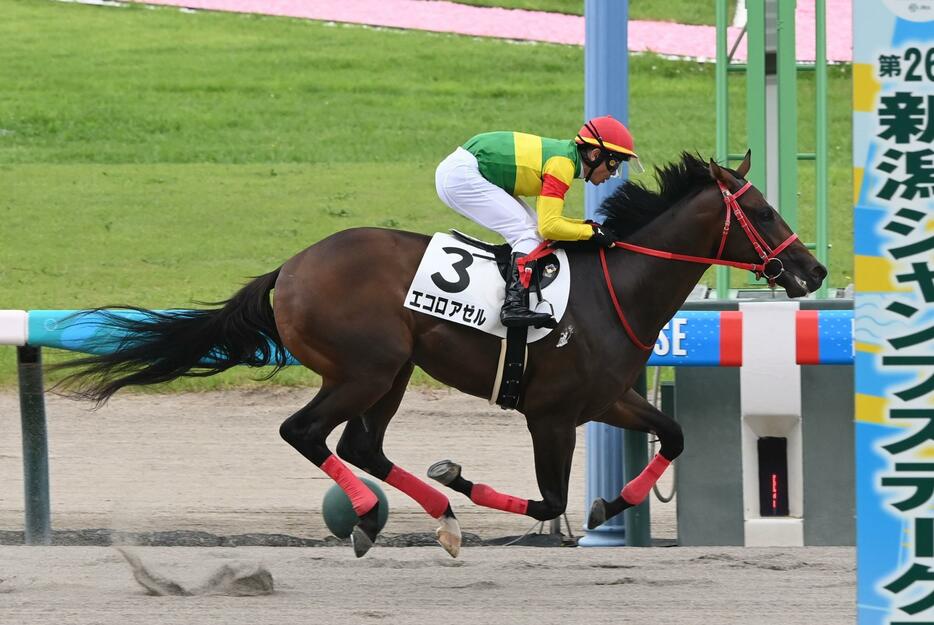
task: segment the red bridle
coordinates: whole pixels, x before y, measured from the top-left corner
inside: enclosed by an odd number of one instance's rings
[[[731,194],[724,183],[717,181],[726,207],[725,221],[721,241],[715,258],[700,257],[663,251],[618,241],[614,246],[642,254],[661,258],[706,264],[712,264],[735,267],[755,272],[758,277],[766,277],[771,285],[785,271],[781,262],[776,257],[798,238],[795,232],[773,250],[745,216],[737,200],[743,194],[752,186],[748,181],[736,192]],[[762,260],[762,263],[746,263],[720,259],[731,227],[731,215],[735,215],[736,219]],[[773,261],[778,263],[778,271],[773,275],[767,274],[767,266]]]
[[[777,247],[772,249],[743,213],[737,199],[751,187],[751,183],[747,182],[733,194],[722,182],[717,181],[726,207],[726,216],[721,241],[715,259],[668,252],[621,242],[616,242],[615,246],[645,255],[661,258],[706,264],[729,266],[754,271],[757,277],[766,277],[770,285],[774,287],[775,280],[784,272],[783,263],[776,257],[798,238],[794,232]],[[731,213],[735,217],[761,259],[761,263],[743,263],[721,259],[731,224]],[[614,290],[606,261],[605,249],[601,248],[599,253],[604,275],[612,302],[619,318],[630,339],[636,346],[645,351],[651,350],[654,345],[641,342],[636,336],[625,317]],[[778,263],[777,273],[771,275],[767,274],[768,265],[773,262]]]
[[[749,221],[741,209],[737,199],[751,187],[751,182],[747,182],[736,192],[731,194],[725,184],[718,180],[717,182],[727,208],[724,229],[716,260],[719,260],[725,245],[731,222],[731,212],[735,215],[737,220],[763,262],[752,270],[760,277],[766,277],[773,286],[776,279],[781,276],[784,271],[783,263],[776,257],[798,238],[794,232],[773,250]],[[772,277],[766,271],[768,264],[775,260],[778,264],[778,272]]]
[[[773,250],[744,215],[737,199],[752,186],[748,181],[733,194],[719,179],[717,183],[722,195],[726,209],[726,216],[721,241],[715,258],[702,257],[669,252],[622,242],[615,243],[615,247],[626,249],[630,251],[659,258],[706,264],[713,264],[734,267],[755,272],[757,278],[764,276],[772,287],[784,271],[783,263],[776,257],[798,238],[794,232]],[[721,259],[731,224],[731,215],[734,215],[762,261],[761,263],[746,263]],[[619,319],[631,341],[642,350],[647,351],[653,349],[654,343],[649,344],[643,343],[636,337],[623,312],[613,287],[606,260],[605,248],[600,248],[599,253],[605,279],[611,299]],[[545,241],[525,257],[519,260],[520,278],[524,286],[528,287],[532,272],[526,270],[525,263],[547,255],[553,242]],[[770,276],[767,272],[768,265],[773,262],[778,264],[777,273]]]

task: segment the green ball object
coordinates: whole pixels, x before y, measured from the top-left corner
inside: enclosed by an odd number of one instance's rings
[[[327,528],[336,536],[340,538],[346,538],[350,536],[354,527],[359,523],[359,519],[352,506],[349,498],[338,485],[334,484],[325,494],[322,504],[322,514]],[[381,532],[387,521],[389,513],[388,501],[385,494],[378,484],[368,478],[359,478],[377,497],[379,502],[378,517],[378,527]]]

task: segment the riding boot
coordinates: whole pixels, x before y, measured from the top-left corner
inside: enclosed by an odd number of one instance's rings
[[[546,327],[554,328],[558,324],[550,314],[534,312],[529,309],[529,290],[521,284],[517,261],[526,255],[519,253],[512,253],[511,264],[506,285],[505,301],[501,313],[501,321],[504,326],[510,327],[533,326],[537,328]],[[534,262],[526,264],[526,267],[534,271]]]

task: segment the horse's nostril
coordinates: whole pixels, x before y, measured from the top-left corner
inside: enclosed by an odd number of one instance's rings
[[[817,264],[811,271],[812,275],[818,280],[823,280],[827,275],[827,270],[822,264]]]

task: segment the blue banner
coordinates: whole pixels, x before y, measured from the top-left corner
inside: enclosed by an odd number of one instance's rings
[[[856,417],[858,625],[891,625],[905,623],[934,623],[934,513],[931,499],[934,494],[934,446],[927,432],[934,427],[934,238],[932,219],[934,196],[934,3],[914,0],[861,0],[854,2],[853,131],[854,214]]]

